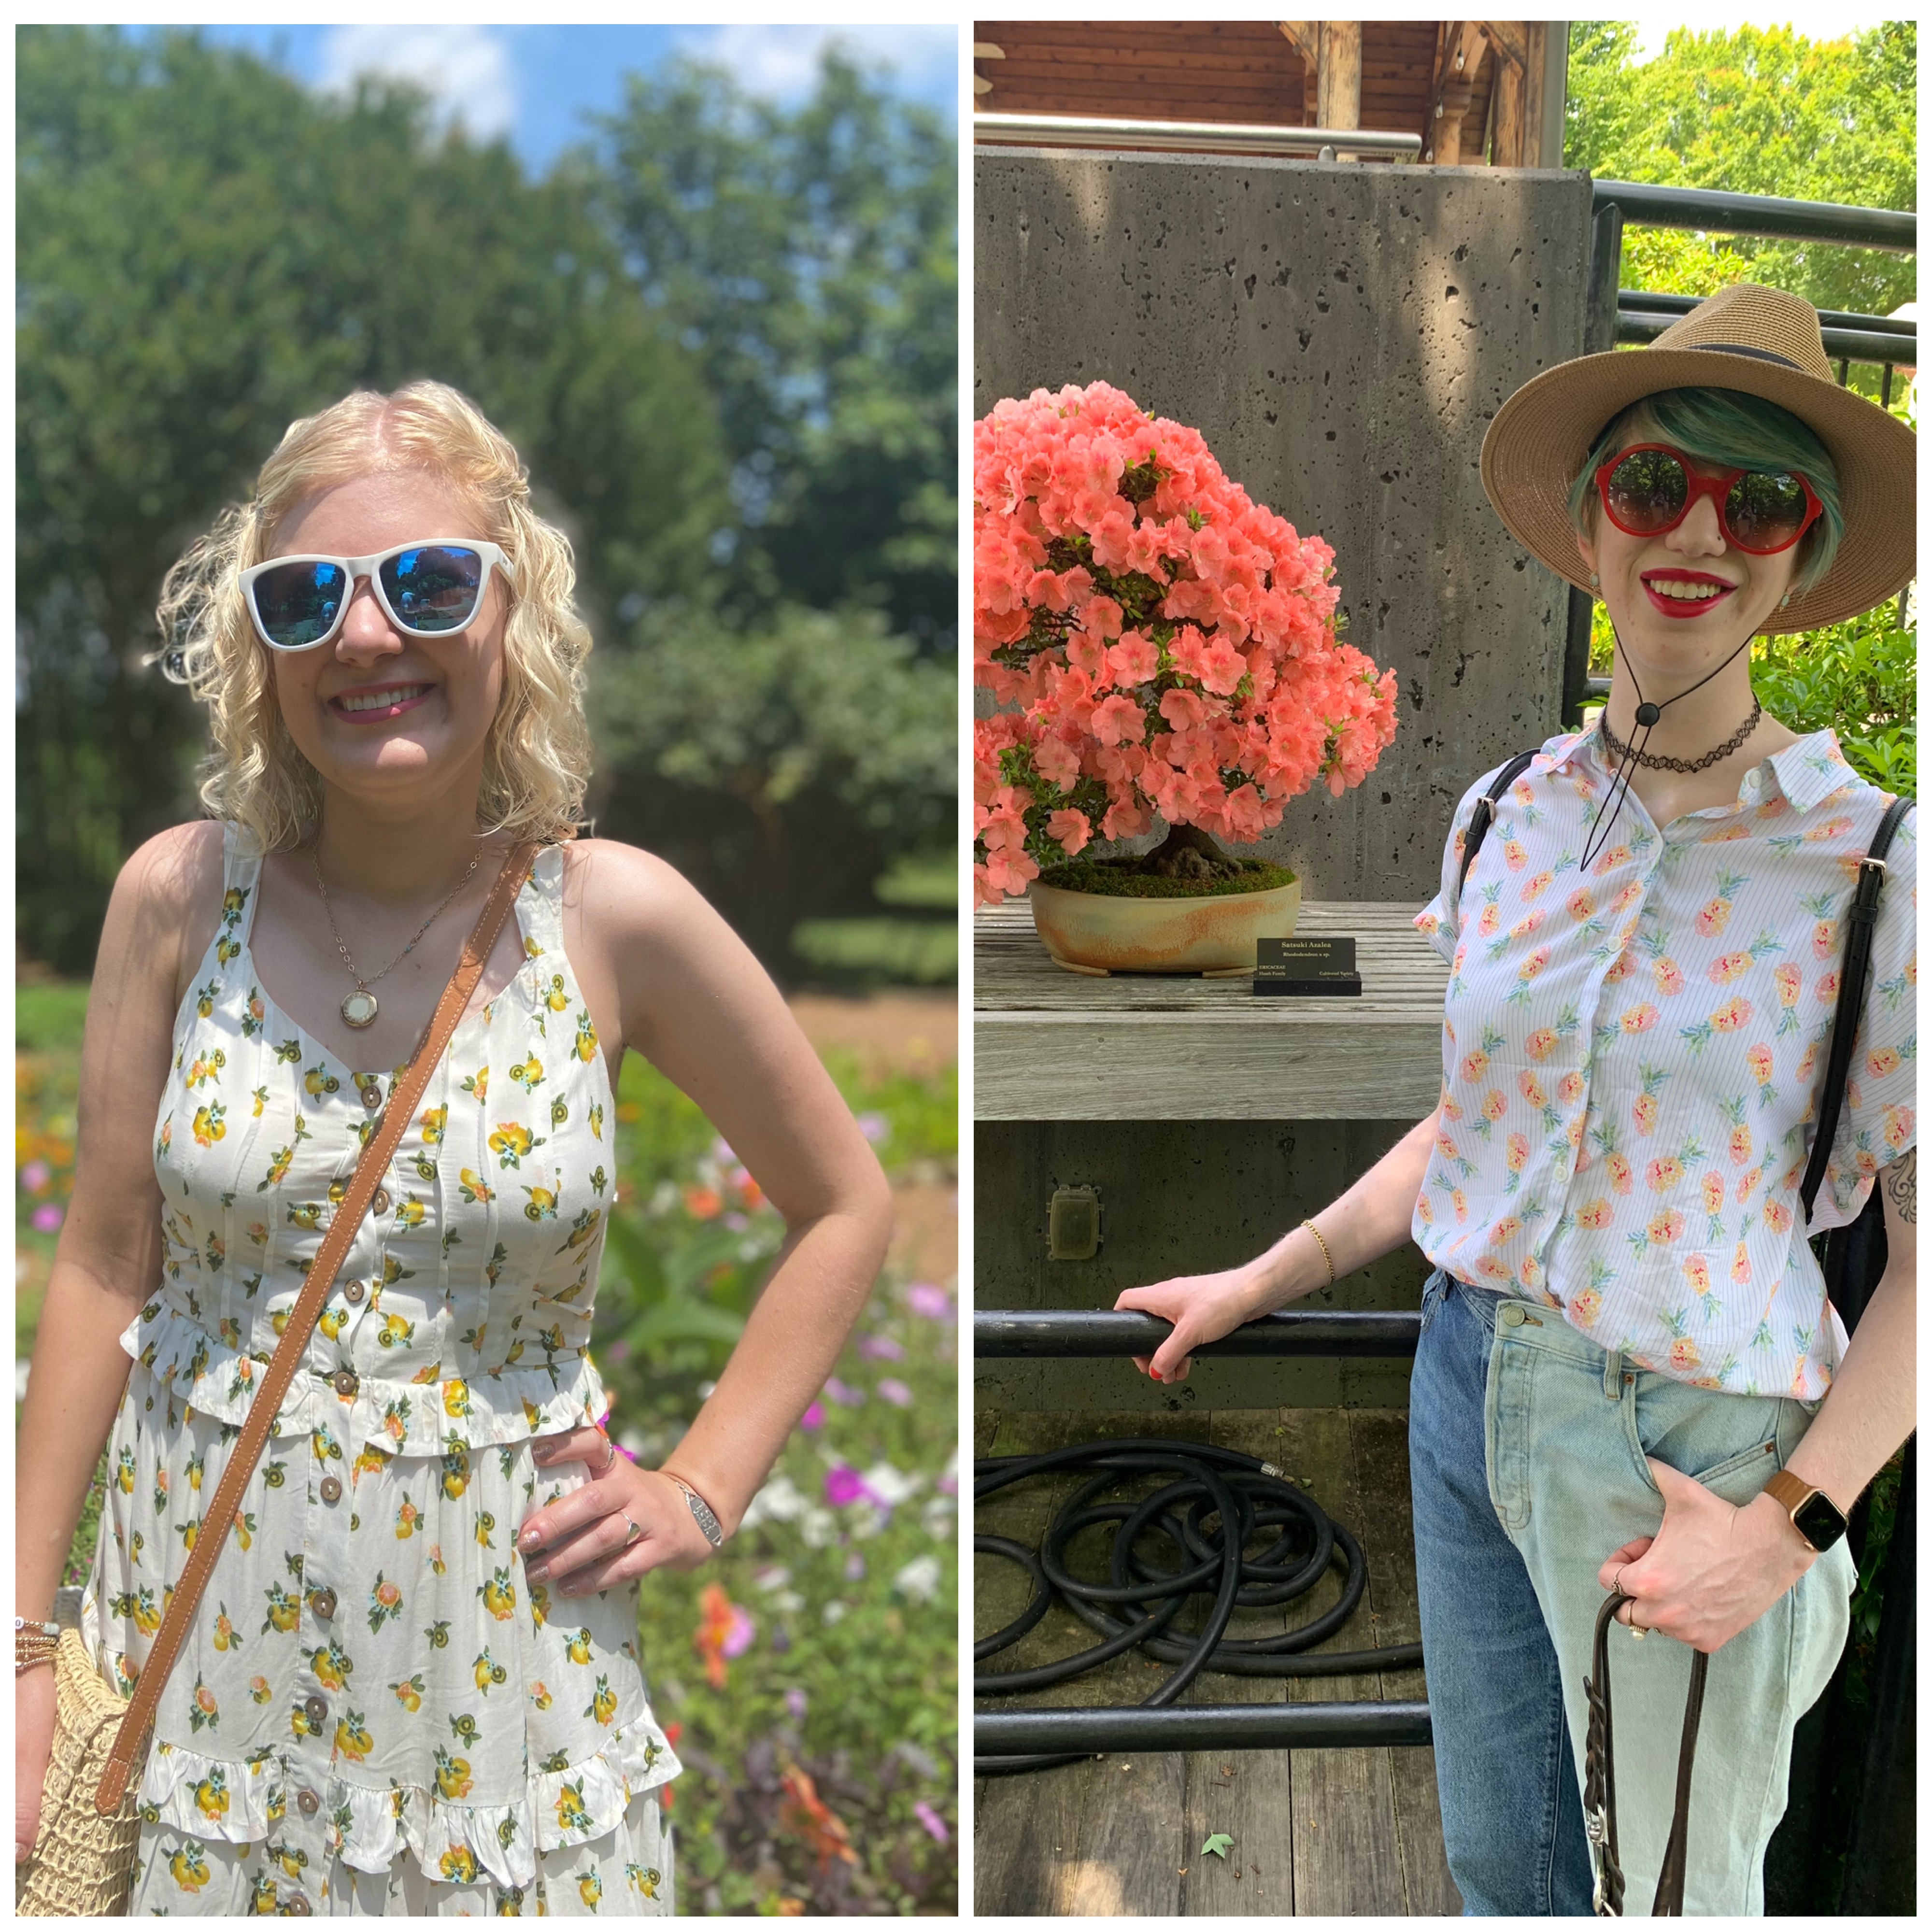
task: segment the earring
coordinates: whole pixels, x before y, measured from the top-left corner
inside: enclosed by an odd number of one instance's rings
[[[1592,572],[1589,580],[1591,586],[1594,589],[1600,586],[1600,577],[1597,572]]]
[[[1788,607],[1791,601],[1791,594],[1787,592],[1780,601],[1780,608]]]

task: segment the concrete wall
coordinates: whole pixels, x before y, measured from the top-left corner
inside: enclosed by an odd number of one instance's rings
[[[974,1128],[974,1297],[980,1306],[1109,1308],[1121,1290],[1178,1274],[1218,1270],[1246,1261],[1330,1200],[1385,1152],[1412,1122],[981,1122]],[[976,1364],[976,1402],[981,1408],[1174,1410],[1196,1408],[1342,1406],[1399,1407],[1406,1405],[1406,1360],[1198,1358],[1186,1382],[1168,1389],[1150,1382],[1126,1360],[989,1360]],[[1418,1250],[1408,1246],[1297,1307],[1415,1308],[1428,1266]],[[1060,1185],[1095,1186],[1102,1198],[1102,1246],[1091,1261],[1054,1261],[1047,1257],[1047,1202]]]
[[[1398,737],[1366,784],[1337,801],[1321,790],[1297,802],[1261,849],[1295,867],[1310,897],[1423,902],[1433,892],[1453,805],[1475,776],[1557,727],[1567,611],[1567,586],[1514,545],[1486,502],[1478,470],[1482,434],[1501,401],[1538,370],[1581,352],[1590,189],[1583,175],[998,149],[975,155],[975,412],[1006,396],[1105,378],[1155,412],[1192,424],[1250,494],[1334,545],[1350,638],[1400,678]],[[975,1297],[981,1306],[1107,1306],[1123,1287],[1245,1260],[1344,1189],[1408,1124],[1168,1122],[1153,1094],[1142,1122],[981,1124],[975,1129]],[[1184,1385],[1162,1390],[1123,1362],[984,1362],[975,1371],[981,1407],[1060,1409],[1406,1403],[1406,1362],[1199,1361]],[[1058,1184],[1094,1184],[1102,1196],[1105,1246],[1090,1263],[1046,1259],[1046,1201]],[[1426,1265],[1408,1246],[1308,1306],[1414,1307]]]
[[[1032,388],[1107,380],[1150,410],[1198,428],[1226,470],[1256,499],[1333,544],[1349,639],[1400,678],[1399,734],[1369,781],[1338,801],[1321,789],[1296,802],[1259,849],[1295,868],[1312,898],[1425,900],[1432,892],[1454,802],[1475,776],[1557,728],[1567,610],[1567,586],[1515,545],[1486,504],[1477,466],[1484,430],[1502,400],[1538,371],[1582,352],[1590,187],[1583,174],[982,148],[974,157],[975,413]]]

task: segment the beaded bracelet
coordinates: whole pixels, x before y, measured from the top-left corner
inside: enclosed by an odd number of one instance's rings
[[[52,1662],[57,1650],[59,1624],[16,1617],[16,1676],[31,1669]]]

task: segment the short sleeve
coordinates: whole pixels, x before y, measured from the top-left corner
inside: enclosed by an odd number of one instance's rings
[[[1874,936],[1870,975],[1841,1114],[1810,1232],[1846,1224],[1861,1211],[1875,1175],[1916,1146],[1916,808],[1900,824],[1887,856],[1887,873]]]
[[[1438,893],[1412,921],[1445,962],[1453,966],[1460,936],[1459,874],[1468,832],[1477,806],[1503,767],[1500,765],[1486,773],[1468,789],[1457,806],[1444,850]]]

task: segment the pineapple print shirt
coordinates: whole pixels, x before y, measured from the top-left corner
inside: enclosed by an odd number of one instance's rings
[[[1432,1262],[1467,1282],[1545,1302],[1597,1342],[1650,1370],[1712,1389],[1815,1399],[1828,1387],[1842,1347],[1798,1199],[1838,989],[1846,914],[1862,856],[1889,798],[1847,766],[1829,730],[1805,736],[1744,776],[1736,802],[1656,826],[1634,794],[1625,798],[1608,848],[1582,872],[1578,860],[1611,773],[1594,727],[1550,740],[1506,795],[1459,896],[1456,877],[1470,818],[1493,772],[1462,797],[1444,854],[1441,892],[1415,921],[1449,963],[1438,1138],[1414,1214],[1413,1236]],[[1916,1145],[1916,813],[1892,843],[1864,1014],[1844,1110],[1809,1234],[1844,1225],[1858,1213],[1879,1171]]]
[[[679,1767],[648,1703],[638,1660],[634,1592],[560,1599],[526,1580],[512,1540],[530,1511],[588,1479],[580,1466],[537,1470],[531,1440],[599,1418],[607,1403],[586,1344],[614,1158],[605,1060],[562,945],[560,847],[544,850],[515,904],[526,962],[496,998],[463,1018],[340,1271],[164,1694],[144,1777],[134,1912],[667,1911],[671,1895],[658,1790]],[[229,830],[220,926],[182,1008],[154,1143],[164,1234],[161,1280],[122,1341],[135,1364],[111,1439],[107,1509],[82,1624],[104,1672],[132,1687],[275,1342],[398,1070],[357,1072],[339,1063],[266,997],[248,948],[260,864]]]

